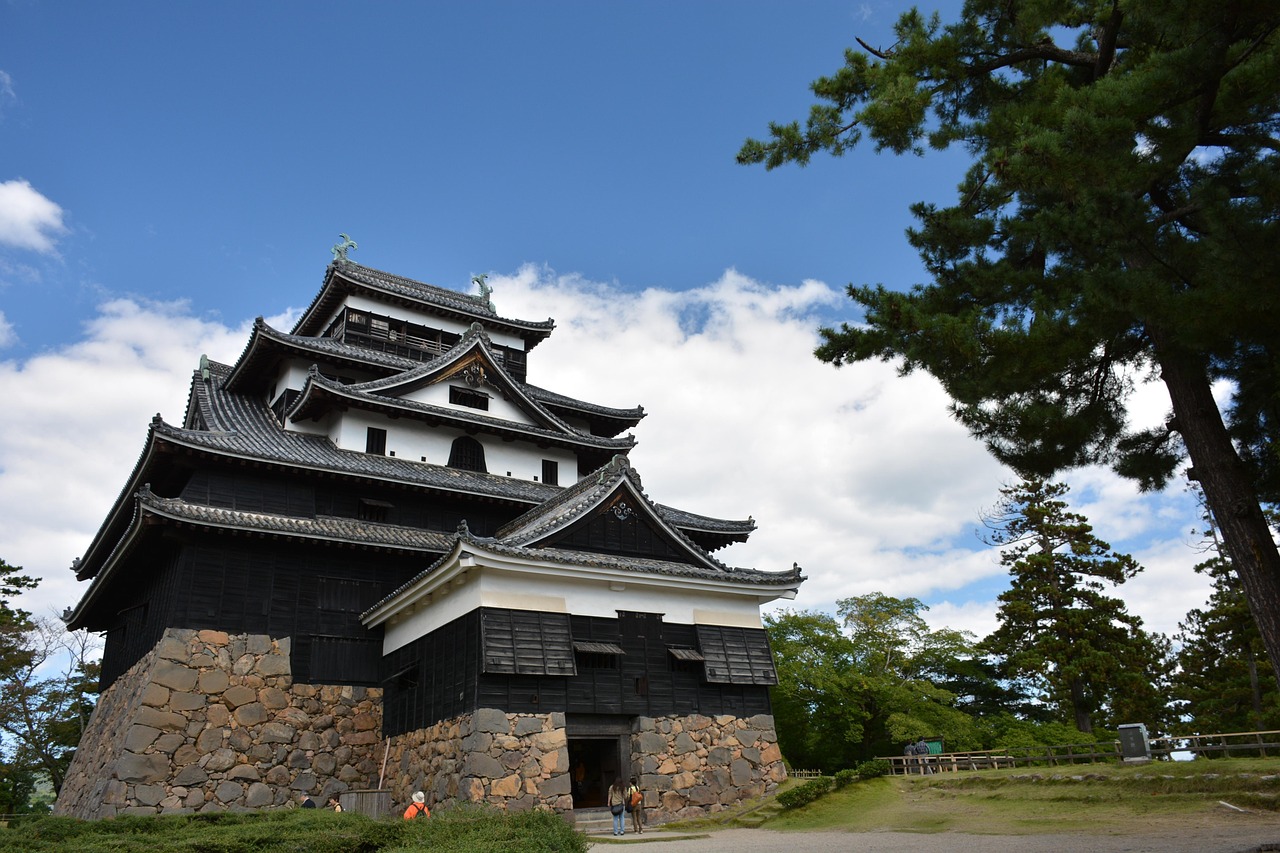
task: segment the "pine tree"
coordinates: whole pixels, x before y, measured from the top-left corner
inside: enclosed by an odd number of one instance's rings
[[[1012,574],[1011,588],[999,596],[998,629],[982,641],[982,648],[1000,659],[1007,675],[1039,683],[1044,699],[1061,710],[1063,718],[1082,732],[1092,732],[1096,723],[1146,722],[1154,726],[1165,722],[1166,713],[1159,684],[1168,643],[1143,631],[1141,619],[1129,613],[1122,601],[1106,592],[1134,576],[1141,569],[1131,556],[1116,553],[1094,534],[1085,517],[1069,511],[1062,497],[1069,491],[1065,485],[1034,480],[1001,489],[1002,501],[987,523],[992,529],[991,543],[1002,547],[1001,561]],[[1143,714],[1146,720],[1116,719],[1120,715]]]
[[[908,233],[932,280],[907,292],[879,287],[849,288],[865,317],[825,332],[818,356],[837,365],[871,359],[898,360],[904,371],[924,369],[944,384],[958,418],[1021,476],[1047,478],[1073,466],[1104,462],[1148,488],[1162,487],[1186,457],[1220,529],[1277,675],[1280,671],[1280,554],[1264,519],[1262,504],[1280,502],[1280,287],[1280,13],[1280,3],[1251,0],[1145,2],[968,0],[958,22],[946,26],[913,10],[899,18],[894,46],[847,51],[844,67],[812,84],[818,99],[806,124],[772,124],[767,141],[748,140],[737,156],[742,163],[807,164],[815,153],[843,154],[868,135],[877,147],[900,154],[963,145],[973,159],[953,206],[914,205],[919,225]],[[1172,416],[1158,428],[1132,431],[1125,406],[1136,383],[1158,376],[1170,395]],[[1230,382],[1232,398],[1221,410],[1212,389],[1218,379]]]
[[[1189,719],[1193,729],[1202,732],[1225,732],[1273,729],[1280,726],[1280,691],[1275,678],[1267,666],[1262,641],[1230,561],[1223,553],[1215,530],[1211,525],[1206,533],[1211,557],[1195,567],[1196,571],[1212,577],[1213,587],[1206,607],[1191,610],[1180,624],[1174,639],[1181,645],[1177,655],[1178,670],[1173,680],[1174,695],[1182,704],[1181,713]]]

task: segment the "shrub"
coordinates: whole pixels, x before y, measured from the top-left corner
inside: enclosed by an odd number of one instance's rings
[[[22,828],[0,829],[0,853],[298,853],[389,853],[430,849],[435,853],[506,853],[513,850],[532,853],[586,853],[586,836],[573,830],[559,815],[539,810],[513,814],[475,808],[441,808],[430,820],[406,821],[395,819],[374,820],[357,814],[334,814],[325,810],[279,810],[249,813],[226,812],[147,817],[123,816],[112,820],[86,821],[48,817],[23,822]]]
[[[888,775],[891,769],[889,762],[882,759],[876,759],[861,763],[857,767],[855,771],[859,779],[864,780],[875,778]]]
[[[847,768],[837,772],[834,777],[834,788],[837,790],[841,789],[861,778],[857,770],[853,768]]]
[[[818,777],[779,794],[776,799],[784,808],[791,809],[805,805],[818,799],[830,790],[834,779],[830,777]]]

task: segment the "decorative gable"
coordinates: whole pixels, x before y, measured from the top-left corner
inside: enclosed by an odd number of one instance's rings
[[[563,549],[645,557],[680,562],[688,561],[688,548],[675,540],[665,525],[659,523],[653,515],[642,510],[637,500],[625,490],[621,490],[573,524],[558,533],[539,542],[539,547],[554,547]]]

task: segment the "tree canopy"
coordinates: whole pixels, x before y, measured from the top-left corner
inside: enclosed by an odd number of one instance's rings
[[[741,163],[807,164],[815,153],[843,154],[868,136],[877,149],[901,154],[963,145],[973,160],[952,206],[913,205],[918,224],[907,233],[932,280],[906,291],[877,286],[850,287],[849,294],[865,311],[864,322],[824,330],[818,356],[837,365],[871,359],[898,360],[904,373],[923,368],[939,380],[953,399],[953,412],[996,456],[1024,476],[1047,477],[1074,466],[1103,462],[1147,488],[1161,487],[1188,457],[1188,476],[1199,481],[1247,596],[1274,668],[1280,673],[1280,557],[1261,508],[1280,499],[1280,287],[1280,43],[1280,5],[1262,0],[1123,2],[1119,0],[970,0],[952,25],[910,10],[897,23],[895,45],[846,51],[844,67],[812,84],[818,98],[805,125],[772,123],[768,140],[748,140],[737,155]],[[1166,423],[1150,428],[1132,425],[1127,407],[1135,385],[1154,377],[1165,383],[1173,409]],[[1212,385],[1227,379],[1231,397],[1220,409]]]
[[[988,521],[993,530],[992,542],[1003,547],[1001,560],[1012,576],[1010,589],[999,595],[998,629],[982,641],[981,648],[999,658],[1007,675],[1032,681],[1046,702],[1061,709],[1064,720],[1084,732],[1092,732],[1096,720],[1113,726],[1137,720],[1161,728],[1169,716],[1163,683],[1168,675],[1169,645],[1165,638],[1146,633],[1139,618],[1128,612],[1123,601],[1107,593],[1141,571],[1131,556],[1117,553],[1095,535],[1084,517],[1067,509],[1065,485],[1031,480],[1001,490],[1002,502]]]

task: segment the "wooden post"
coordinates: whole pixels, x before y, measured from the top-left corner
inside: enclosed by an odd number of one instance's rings
[[[386,767],[388,758],[390,738],[389,735],[386,740],[386,744],[384,748],[384,756],[379,776],[378,789],[382,789],[384,784]]]

